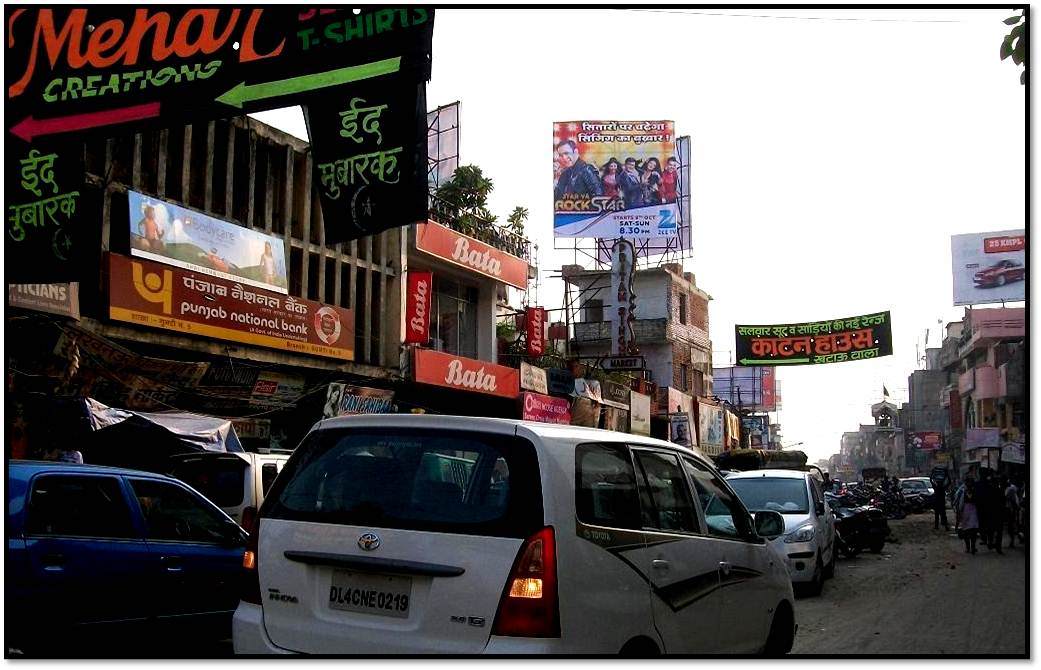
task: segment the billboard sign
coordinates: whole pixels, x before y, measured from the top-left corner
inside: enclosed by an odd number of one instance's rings
[[[651,427],[651,396],[643,394],[631,390],[630,395],[630,432],[639,435],[649,436]]]
[[[548,394],[548,386],[547,371],[543,369],[522,361],[520,364],[520,388],[530,390],[542,394]]]
[[[698,403],[700,429],[699,434],[699,442],[702,447],[718,447],[722,448],[724,437],[724,422],[723,409],[719,407],[710,405],[703,403]]]
[[[554,123],[553,144],[554,176],[554,236],[561,238],[608,238],[652,239],[675,238],[679,235],[679,204],[680,170],[672,121],[574,121]]]
[[[339,383],[330,383],[327,389],[326,403],[323,412],[323,418],[361,414],[374,414],[393,413],[394,409],[393,402],[394,392],[390,390],[356,386]]]
[[[554,397],[537,393],[525,392],[521,393],[522,401],[522,419],[548,423],[569,425],[571,421],[570,403],[567,399]]]
[[[345,360],[354,359],[354,314],[352,310],[261,290],[245,290],[241,284],[208,275],[109,253],[109,317],[114,320],[176,331],[184,334],[238,342],[293,352]]]
[[[712,383],[712,395],[725,400],[736,407],[753,411],[775,411],[774,376],[774,368],[766,366],[752,366],[744,367],[732,366],[730,367],[713,368]]]
[[[49,313],[78,320],[80,316],[79,305],[79,282],[70,283],[34,284],[8,284],[8,306]]]
[[[432,273],[409,270],[407,274],[406,315],[405,343],[426,344],[430,338],[430,321],[432,306]]]
[[[431,350],[417,348],[413,350],[413,368],[414,382],[514,399],[519,395],[519,370],[486,362]]]
[[[754,326],[735,325],[736,347],[738,364],[742,366],[761,366],[818,364],[870,359],[893,354],[890,311],[861,316],[807,323]]]
[[[957,235],[951,237],[953,283],[953,305],[966,305],[1025,300],[1026,270],[1026,248],[1025,231],[1021,229],[994,232]]]
[[[128,194],[131,255],[288,295],[287,272],[284,239],[215,218],[203,213],[131,190]]]
[[[915,432],[910,434],[911,447],[920,450],[928,450],[933,451],[943,448],[943,434],[939,432]]]

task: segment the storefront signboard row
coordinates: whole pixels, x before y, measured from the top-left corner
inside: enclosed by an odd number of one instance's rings
[[[570,402],[564,398],[559,398],[532,392],[525,392],[521,394],[522,412],[522,419],[527,420],[568,425],[571,421]]]
[[[521,388],[545,395],[549,393],[548,384],[548,376],[546,370],[521,361],[520,368],[520,384]]]
[[[426,349],[415,348],[413,352],[413,376],[415,382],[449,388],[486,394],[506,398],[516,398],[519,394],[519,370],[487,362]]]
[[[345,360],[354,359],[354,314],[352,310],[258,289],[247,289],[240,284],[215,277],[109,253],[109,317],[115,320],[181,332],[186,334],[238,342],[299,353]]]

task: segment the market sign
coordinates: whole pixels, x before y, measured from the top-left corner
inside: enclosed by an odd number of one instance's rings
[[[525,291],[528,278],[528,264],[524,260],[432,221],[416,224],[416,249],[424,252],[449,263]]]
[[[912,448],[922,450],[937,450],[942,448],[943,444],[943,434],[939,432],[914,432],[910,434],[910,440]]]
[[[892,343],[890,311],[854,317],[807,323],[755,326],[735,325],[737,359],[740,366],[768,366],[830,363],[871,359],[892,354]]]
[[[80,316],[79,305],[79,283],[71,283],[37,284],[8,284],[8,306],[59,315],[78,320]]]
[[[547,374],[546,370],[527,363],[522,361],[520,364],[520,388],[543,394],[549,394]]]
[[[679,209],[680,163],[677,157],[673,121],[583,121],[557,122],[553,123],[554,237],[615,239],[620,238],[658,240],[677,237],[679,233]]]
[[[602,359],[600,364],[603,369],[609,371],[623,371],[640,370],[645,369],[646,365],[644,357],[640,356],[610,356]]]
[[[260,231],[217,219],[201,212],[131,190],[128,194],[130,251],[135,256],[284,294],[288,294],[287,271],[284,239]]]
[[[522,410],[522,419],[542,422],[569,425],[571,421],[570,404],[567,400],[537,393],[523,392],[521,396]]]
[[[352,310],[258,289],[248,290],[240,284],[198,273],[109,253],[109,317],[115,320],[176,331],[185,334],[239,342],[293,352],[346,360],[354,359],[354,314]]]
[[[509,398],[516,398],[519,393],[519,374],[517,369],[468,358],[426,349],[413,349],[413,376],[415,382]]]

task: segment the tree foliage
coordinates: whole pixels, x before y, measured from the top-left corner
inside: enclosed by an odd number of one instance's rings
[[[1021,84],[1026,83],[1026,60],[1028,36],[1026,10],[1024,9],[1019,16],[1010,17],[1004,20],[1004,24],[1014,26],[1004,38],[1000,50],[1000,59],[1005,60],[1011,56],[1015,65],[1023,65],[1024,69],[1020,76]]]
[[[498,217],[492,213],[488,207],[488,198],[495,187],[492,179],[484,175],[480,167],[473,165],[465,165],[457,168],[450,179],[437,189],[435,196],[451,208],[451,214],[462,231],[480,238],[479,231],[497,222]],[[516,206],[507,219],[507,229],[523,238],[524,232],[524,223],[529,215],[527,208]]]

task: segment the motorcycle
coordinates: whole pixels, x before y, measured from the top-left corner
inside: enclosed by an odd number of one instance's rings
[[[874,553],[880,553],[889,534],[889,529],[885,514],[876,507],[858,504],[848,496],[837,496],[825,493],[825,495],[835,515],[836,540],[840,551],[849,559],[866,549]]]

